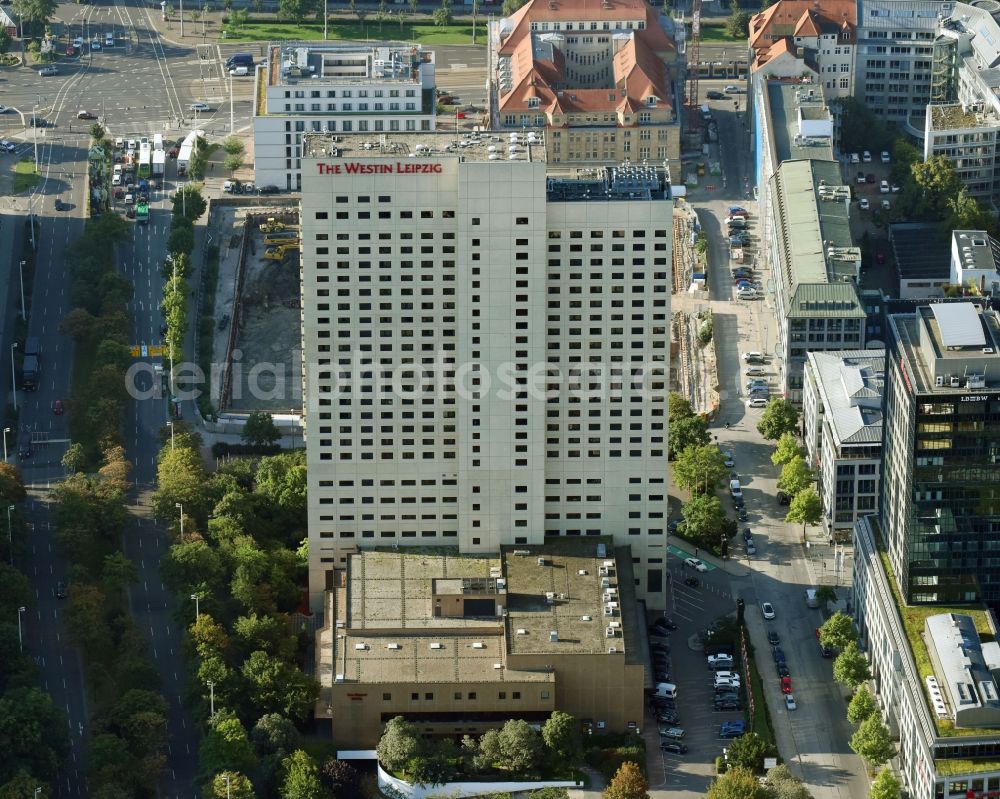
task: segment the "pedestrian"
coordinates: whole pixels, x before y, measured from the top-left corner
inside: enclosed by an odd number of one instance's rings
[[[696,559],[699,555],[699,550],[700,549],[696,548],[694,554],[694,555]]]

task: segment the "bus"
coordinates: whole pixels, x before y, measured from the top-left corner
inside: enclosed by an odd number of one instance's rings
[[[149,142],[143,142],[140,147],[137,169],[137,177],[148,179],[152,173],[152,151]]]

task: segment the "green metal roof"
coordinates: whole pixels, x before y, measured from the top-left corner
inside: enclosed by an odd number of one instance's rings
[[[801,283],[796,287],[789,305],[788,318],[865,318],[866,314],[861,304],[853,283]]]

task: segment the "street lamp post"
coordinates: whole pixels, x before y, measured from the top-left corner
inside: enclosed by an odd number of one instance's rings
[[[15,367],[14,350],[18,345],[16,341],[11,344],[11,361],[12,383],[13,405],[15,411],[17,411],[17,395],[16,376]]]
[[[8,505],[7,511],[8,529],[9,548],[10,564],[13,565],[12,529],[12,525],[11,514],[14,509],[15,505]]]
[[[42,793],[43,789],[42,787],[36,787],[34,794],[35,794],[35,799]]]
[[[228,772],[225,775],[227,790],[227,799],[231,799],[231,778]]]
[[[39,170],[38,141],[37,131],[38,133],[37,116],[38,105],[37,102],[33,108],[33,120],[32,120],[34,148],[34,155],[35,173],[37,174]]]
[[[209,680],[205,682],[210,689],[210,720],[214,718],[214,681]]]
[[[184,528],[184,517],[183,504],[178,502],[174,506],[180,510],[180,535],[183,540]]]
[[[327,0],[324,0],[324,33],[323,37],[326,41],[328,37],[328,4]]]
[[[22,624],[21,615],[26,611],[26,607],[22,606],[18,608],[18,624],[19,646],[20,652],[24,653],[23,652],[23,643]]]
[[[199,601],[200,599],[198,594],[191,594],[190,597],[195,603],[196,607],[196,623],[200,615],[200,608]]]
[[[171,441],[171,451],[174,451],[174,423],[172,420],[167,422],[170,429]]]
[[[7,435],[11,430],[10,426],[3,429],[3,440],[4,458],[5,464],[8,460]]]
[[[21,308],[21,313],[22,319],[26,319],[26,314],[23,279],[23,271],[25,264],[25,260],[19,260],[19,267],[20,288]]]

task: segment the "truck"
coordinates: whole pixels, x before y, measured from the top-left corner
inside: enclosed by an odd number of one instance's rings
[[[289,252],[299,250],[299,244],[297,241],[280,245],[267,247],[263,257],[267,260],[282,261]]]
[[[148,223],[149,213],[149,206],[147,202],[140,201],[136,207],[136,219],[139,224],[144,224]]]
[[[161,149],[154,149],[152,153],[152,176],[161,176],[164,174],[166,153]]]
[[[148,141],[142,143],[140,147],[139,154],[137,172],[138,177],[143,178],[149,178],[152,173],[152,149]]]
[[[25,355],[22,364],[22,390],[27,391],[33,391],[37,389],[37,384],[40,373],[40,365],[37,355]]]
[[[204,136],[204,132],[200,130],[192,130],[185,138],[180,146],[177,158],[177,165],[178,175],[182,175],[186,174],[189,163],[192,156],[195,152],[198,138]]]
[[[260,225],[260,231],[265,234],[291,230],[298,230],[297,226],[282,222],[274,218],[268,218],[266,222]]]

